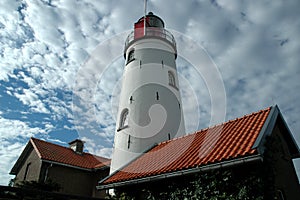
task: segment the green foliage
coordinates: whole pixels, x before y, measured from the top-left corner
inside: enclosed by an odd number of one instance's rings
[[[10,179],[10,180],[8,184],[8,186],[13,187],[15,183],[16,179],[17,178],[14,178]]]
[[[182,200],[186,199],[191,200],[230,200],[248,200],[252,199],[259,200],[263,199],[263,187],[262,180],[257,175],[246,170],[242,171],[238,170],[235,171],[231,170],[216,170],[210,172],[180,177],[172,180],[163,180],[142,186],[143,187],[133,186],[131,188],[123,189],[121,194],[116,196],[116,199],[146,199],[150,200],[163,199]]]
[[[59,191],[61,187],[58,183],[54,182],[50,179],[43,183],[36,181],[23,181],[17,184],[16,183],[16,187],[27,189],[37,190],[48,191],[50,192],[55,191]]]

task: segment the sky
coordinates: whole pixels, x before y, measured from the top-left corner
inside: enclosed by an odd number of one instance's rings
[[[123,46],[127,35],[132,29],[134,24],[144,13],[144,2],[140,0],[83,0],[79,1],[69,0],[1,0],[0,7],[0,160],[0,185],[6,185],[13,176],[7,175],[30,138],[34,137],[65,146],[74,139],[80,138],[85,141],[86,151],[105,157],[111,156],[122,73],[125,61],[122,56]],[[148,0],[147,9],[163,19],[167,29],[171,31],[177,40],[178,54],[177,65],[187,134],[188,133],[254,112],[277,104],[283,115],[298,145],[300,144],[300,80],[300,0],[256,0],[250,1],[232,0],[212,1],[196,0],[181,1],[177,0]],[[300,160],[295,160],[297,172],[300,172]],[[199,61],[192,62],[198,55],[188,56],[199,51]],[[206,59],[208,64],[204,65],[201,58]]]

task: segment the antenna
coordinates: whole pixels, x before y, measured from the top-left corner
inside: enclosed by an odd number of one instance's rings
[[[147,5],[147,0],[144,0],[144,37],[146,34],[146,19]]]

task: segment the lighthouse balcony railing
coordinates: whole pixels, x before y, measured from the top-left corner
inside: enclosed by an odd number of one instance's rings
[[[176,53],[176,43],[173,35],[168,31],[167,30],[155,27],[147,27],[146,32],[146,34],[144,34],[144,29],[142,28],[140,28],[137,30],[132,31],[128,36],[125,42],[125,46],[124,53],[125,53],[128,47],[135,41],[146,37],[151,38],[151,37],[154,38],[162,39],[166,41],[171,44],[175,51]]]

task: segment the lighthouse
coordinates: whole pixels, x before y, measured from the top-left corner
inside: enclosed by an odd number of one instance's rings
[[[141,18],[134,24],[134,29],[128,36],[125,42],[124,55],[125,61],[123,74],[121,91],[119,101],[118,113],[116,119],[116,125],[114,141],[114,146],[110,171],[110,175],[117,170],[121,170],[124,166],[137,157],[157,144],[161,142],[169,140],[185,134],[185,128],[183,116],[182,105],[179,88],[179,84],[176,66],[177,51],[175,39],[171,33],[165,29],[164,23],[162,19],[150,12]]]

